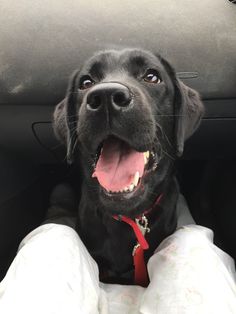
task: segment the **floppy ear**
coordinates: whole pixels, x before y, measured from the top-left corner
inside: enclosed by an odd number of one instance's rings
[[[201,121],[201,119],[204,113],[204,107],[198,92],[190,88],[180,81],[181,80],[175,79],[175,113],[176,117],[175,122],[176,149],[177,156],[181,156],[183,152],[184,148],[184,144],[185,140],[189,138],[195,131],[198,127]]]
[[[202,117],[204,113],[204,107],[198,92],[194,90],[187,86],[177,78],[174,70],[171,66],[165,59],[161,58],[162,63],[166,69],[173,82],[175,91],[174,102],[174,106],[175,124],[174,128],[175,132],[176,154],[177,156],[181,156],[183,152],[184,148],[184,141],[192,135],[199,125]]]
[[[77,112],[76,108],[77,94],[77,79],[79,72],[78,70],[74,72],[69,82],[67,91],[65,99],[57,105],[54,112],[53,121],[54,130],[56,135],[67,147],[67,161],[70,165],[73,161],[73,153],[76,143],[76,133],[75,133],[77,125]]]

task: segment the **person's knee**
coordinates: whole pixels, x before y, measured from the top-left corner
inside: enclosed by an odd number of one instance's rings
[[[192,225],[182,227],[166,239],[159,245],[154,254],[150,259],[148,263],[148,267],[151,274],[156,268],[165,267],[171,265],[178,265],[187,263],[191,260],[197,260],[207,257],[211,251],[213,244],[212,240],[213,238],[213,232],[209,229],[203,227]]]
[[[193,225],[188,225],[180,228],[170,236],[163,241],[159,246],[156,251],[156,253],[161,251],[161,250],[169,248],[168,251],[173,250],[178,251],[178,248],[183,252],[194,247],[203,247],[208,246],[213,243],[213,231],[207,228],[201,226]]]
[[[76,232],[71,228],[67,226],[54,224],[47,224],[37,228],[27,235],[22,241],[19,247],[19,251],[20,250],[25,247],[37,250],[50,252],[50,248],[53,255],[58,249],[61,253],[64,250],[69,250],[73,246],[78,246],[81,241]]]

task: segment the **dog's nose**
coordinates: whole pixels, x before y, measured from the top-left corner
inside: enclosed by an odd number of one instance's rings
[[[130,92],[128,88],[122,84],[118,83],[101,83],[97,85],[96,85],[88,92],[87,97],[87,109],[90,110],[95,111],[100,109],[101,107],[106,106],[112,106],[115,110],[119,110],[122,108],[128,107],[130,105],[131,101],[131,96]]]

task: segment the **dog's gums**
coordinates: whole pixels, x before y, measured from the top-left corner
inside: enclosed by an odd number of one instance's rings
[[[155,170],[157,166],[157,156],[153,151],[139,152],[134,149],[124,141],[114,137],[108,137],[100,147],[97,157],[97,161],[95,167],[92,177],[97,179],[101,187],[107,192],[106,195],[111,196],[114,194],[130,194],[138,189],[141,185],[142,178],[151,170]]]

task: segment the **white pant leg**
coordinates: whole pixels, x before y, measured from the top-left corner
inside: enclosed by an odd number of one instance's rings
[[[225,314],[236,313],[236,279],[234,263],[232,258],[214,245],[212,241],[213,237],[213,231],[204,227],[193,225],[189,225],[181,228],[165,240],[164,240],[148,263],[148,267],[151,283],[144,293],[140,309],[140,313],[145,314],[215,314]]]
[[[12,264],[5,278],[0,285],[0,314],[11,314],[15,313],[22,314],[72,314],[76,313],[87,314],[105,313],[160,314],[221,314],[236,313],[236,301],[235,272],[233,260],[212,243],[212,231],[206,228],[198,226],[187,226],[180,229],[164,241],[150,260],[148,266],[151,282],[147,289],[135,286],[106,285],[98,283],[98,270],[96,264],[73,229],[59,225],[49,224],[38,228],[31,233],[22,241],[19,252]]]
[[[108,306],[108,313],[111,314],[137,314],[139,313],[140,303],[142,301],[142,297],[145,290],[145,288],[138,286],[121,285],[115,284],[106,284],[100,283],[101,288],[105,293]]]
[[[75,314],[87,314],[106,313],[106,301],[100,292],[97,266],[95,262],[91,257],[81,241],[75,231],[69,227],[55,224],[47,224],[36,229],[29,234],[21,243],[19,252],[11,265],[5,278],[0,284],[0,313],[3,314]],[[101,300],[103,303],[103,311],[100,309],[101,305]]]

